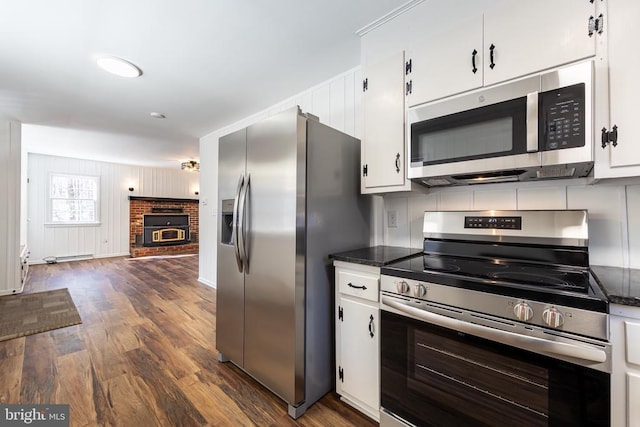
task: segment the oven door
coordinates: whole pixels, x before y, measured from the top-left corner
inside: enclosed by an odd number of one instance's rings
[[[501,321],[492,319],[488,316],[478,317],[480,325],[455,319],[462,312],[450,309],[448,315],[428,312],[435,322],[425,321],[407,299],[383,296],[381,319],[381,426],[401,425],[466,426],[610,426],[610,375],[607,369],[598,371],[594,366],[610,368],[610,349],[608,344],[591,346],[580,340],[574,345],[565,341],[567,353],[576,352],[571,356],[561,356],[564,360],[478,336],[488,336],[499,329],[486,325],[492,321],[498,326]],[[467,325],[473,330],[487,329],[487,333],[472,334],[460,330],[467,330]],[[429,303],[437,311],[446,312],[446,308]],[[459,326],[455,328],[443,327],[442,324]],[[605,363],[587,359],[601,360],[604,353]],[[409,311],[402,309],[407,304]]]

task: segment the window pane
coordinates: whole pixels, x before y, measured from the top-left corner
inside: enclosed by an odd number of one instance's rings
[[[98,179],[96,177],[82,176],[56,175],[51,175],[50,184],[50,195],[51,221],[63,223],[78,223],[97,222]]]

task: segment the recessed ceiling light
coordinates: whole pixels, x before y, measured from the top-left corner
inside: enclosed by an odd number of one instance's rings
[[[112,56],[105,56],[97,59],[97,63],[99,67],[108,72],[122,77],[131,78],[139,77],[142,73],[141,69],[132,63],[120,58]]]
[[[154,118],[162,119],[166,118],[166,115],[163,114],[158,112],[152,112],[151,111],[150,116]]]

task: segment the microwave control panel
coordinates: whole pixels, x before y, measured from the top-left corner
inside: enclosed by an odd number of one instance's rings
[[[575,147],[585,146],[585,85],[583,83],[540,93],[539,98],[539,105],[540,115],[539,126],[540,150],[547,151]]]

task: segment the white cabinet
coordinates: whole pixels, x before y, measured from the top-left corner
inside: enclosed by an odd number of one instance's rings
[[[368,64],[363,67],[363,89],[364,133],[362,141],[361,160],[362,165],[361,174],[361,190],[362,194],[371,193],[381,193],[395,191],[411,191],[411,181],[407,180],[404,116],[404,53],[401,52],[374,64]]]
[[[589,36],[589,22],[596,23],[596,4],[587,0],[541,0],[534,2],[508,2],[487,10],[483,14],[472,19],[454,24],[447,31],[437,34],[428,34],[408,55],[413,69],[408,78],[411,92],[408,96],[408,106],[416,105],[484,86],[488,86],[575,61],[594,56],[596,52],[597,30]]]
[[[596,160],[594,174],[596,178],[606,178],[640,176],[640,133],[635,125],[640,111],[637,96],[640,92],[640,82],[637,71],[640,67],[640,57],[637,53],[637,45],[638,31],[636,27],[637,19],[640,15],[640,3],[636,0],[609,0],[605,23],[605,29],[608,38],[609,88],[609,113],[608,122],[596,122],[596,129],[598,136],[602,128],[610,130],[616,125],[617,135],[616,145],[609,144],[603,149],[600,144],[599,138],[596,139]]]
[[[612,357],[613,365],[611,379],[612,426],[640,427],[640,307],[611,305],[610,330],[612,349]]]
[[[582,59],[595,56],[597,33],[589,34],[589,21],[592,17],[595,26],[596,3],[588,0],[538,0],[534,2],[510,2],[505,6],[496,7],[484,13],[484,70],[484,86],[489,85]]]
[[[21,125],[17,122],[0,119],[0,296],[22,292],[21,279],[20,238],[20,209],[21,133]]]
[[[379,317],[379,306],[378,301],[380,270],[376,267],[335,261],[336,283],[336,390],[342,400],[374,419],[379,420]]]
[[[409,84],[407,96],[408,105],[413,106],[440,98],[478,88],[483,85],[483,55],[484,51],[482,43],[482,15],[474,19],[453,25],[446,31],[430,37],[413,50],[409,51],[407,56],[410,63]]]

